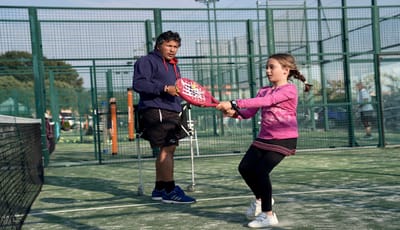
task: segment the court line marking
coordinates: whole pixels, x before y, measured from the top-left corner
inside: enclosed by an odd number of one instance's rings
[[[46,210],[29,213],[28,216],[36,216],[52,214],[67,213],[77,212],[90,211],[94,211],[110,209],[128,208],[133,207],[143,207],[145,206],[160,205],[164,203],[160,202],[152,202],[150,203],[133,204],[106,206],[89,208],[73,209],[62,210],[54,211],[46,211]],[[293,192],[289,192],[274,194],[274,196],[296,195],[303,194],[331,193],[347,191],[346,192],[368,191],[372,192],[376,189],[394,189],[399,188],[400,190],[400,185],[396,186],[382,186],[363,188],[347,188],[329,189],[315,190],[311,191]],[[217,197],[211,198],[197,199],[197,202],[206,201],[225,200],[229,200],[247,198],[252,198],[252,195],[248,195],[244,196],[239,196]]]

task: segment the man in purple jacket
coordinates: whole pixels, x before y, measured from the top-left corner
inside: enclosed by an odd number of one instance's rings
[[[169,31],[163,33],[157,38],[154,50],[147,55],[140,58],[134,65],[133,88],[140,95],[140,99],[138,104],[140,128],[142,131],[142,138],[148,140],[152,148],[159,148],[160,150],[155,162],[156,174],[155,188],[152,193],[152,200],[161,200],[165,203],[195,203],[195,199],[186,195],[180,187],[175,185],[174,176],[174,153],[182,136],[180,115],[182,111],[181,101],[183,100],[178,96],[175,86],[176,79],[180,77],[180,71],[177,64],[176,54],[181,44],[181,39],[178,33]]]

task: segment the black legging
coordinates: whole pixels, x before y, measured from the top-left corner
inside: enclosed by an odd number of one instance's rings
[[[264,150],[259,149],[251,145],[250,147],[242,159],[238,167],[238,169],[243,178],[254,194],[257,199],[261,199],[263,212],[271,211],[272,209],[271,198],[272,200],[272,187],[269,175],[272,170],[276,166],[282,161],[285,156],[282,154],[276,152]]]

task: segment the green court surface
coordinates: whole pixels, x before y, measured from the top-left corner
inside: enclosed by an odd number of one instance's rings
[[[142,175],[144,186],[144,195],[138,195],[139,175],[138,161],[99,165],[78,165],[67,167],[49,167],[45,169],[45,182],[42,191],[35,201],[22,229],[30,230],[37,229],[167,229],[247,229],[244,213],[252,197],[251,193],[236,170],[242,154],[231,155],[195,158],[195,181],[194,192],[186,192],[198,199],[197,203],[190,205],[164,204],[151,200],[150,194],[153,187],[154,173],[154,160],[150,158],[142,160]],[[381,149],[377,148],[343,149],[300,151],[295,155],[285,159],[272,173],[273,191],[275,202],[274,209],[280,222],[274,229],[400,229],[400,148]],[[191,162],[189,157],[175,159],[175,176],[177,184],[185,189],[192,184],[191,171]]]

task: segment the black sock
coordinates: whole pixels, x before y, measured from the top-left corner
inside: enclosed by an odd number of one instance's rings
[[[155,189],[158,190],[162,190],[166,188],[166,187],[165,183],[167,182],[160,181],[156,181],[155,184]]]
[[[167,193],[169,193],[174,190],[175,186],[175,182],[173,181],[167,181],[169,182],[164,182],[165,184],[165,189]]]

